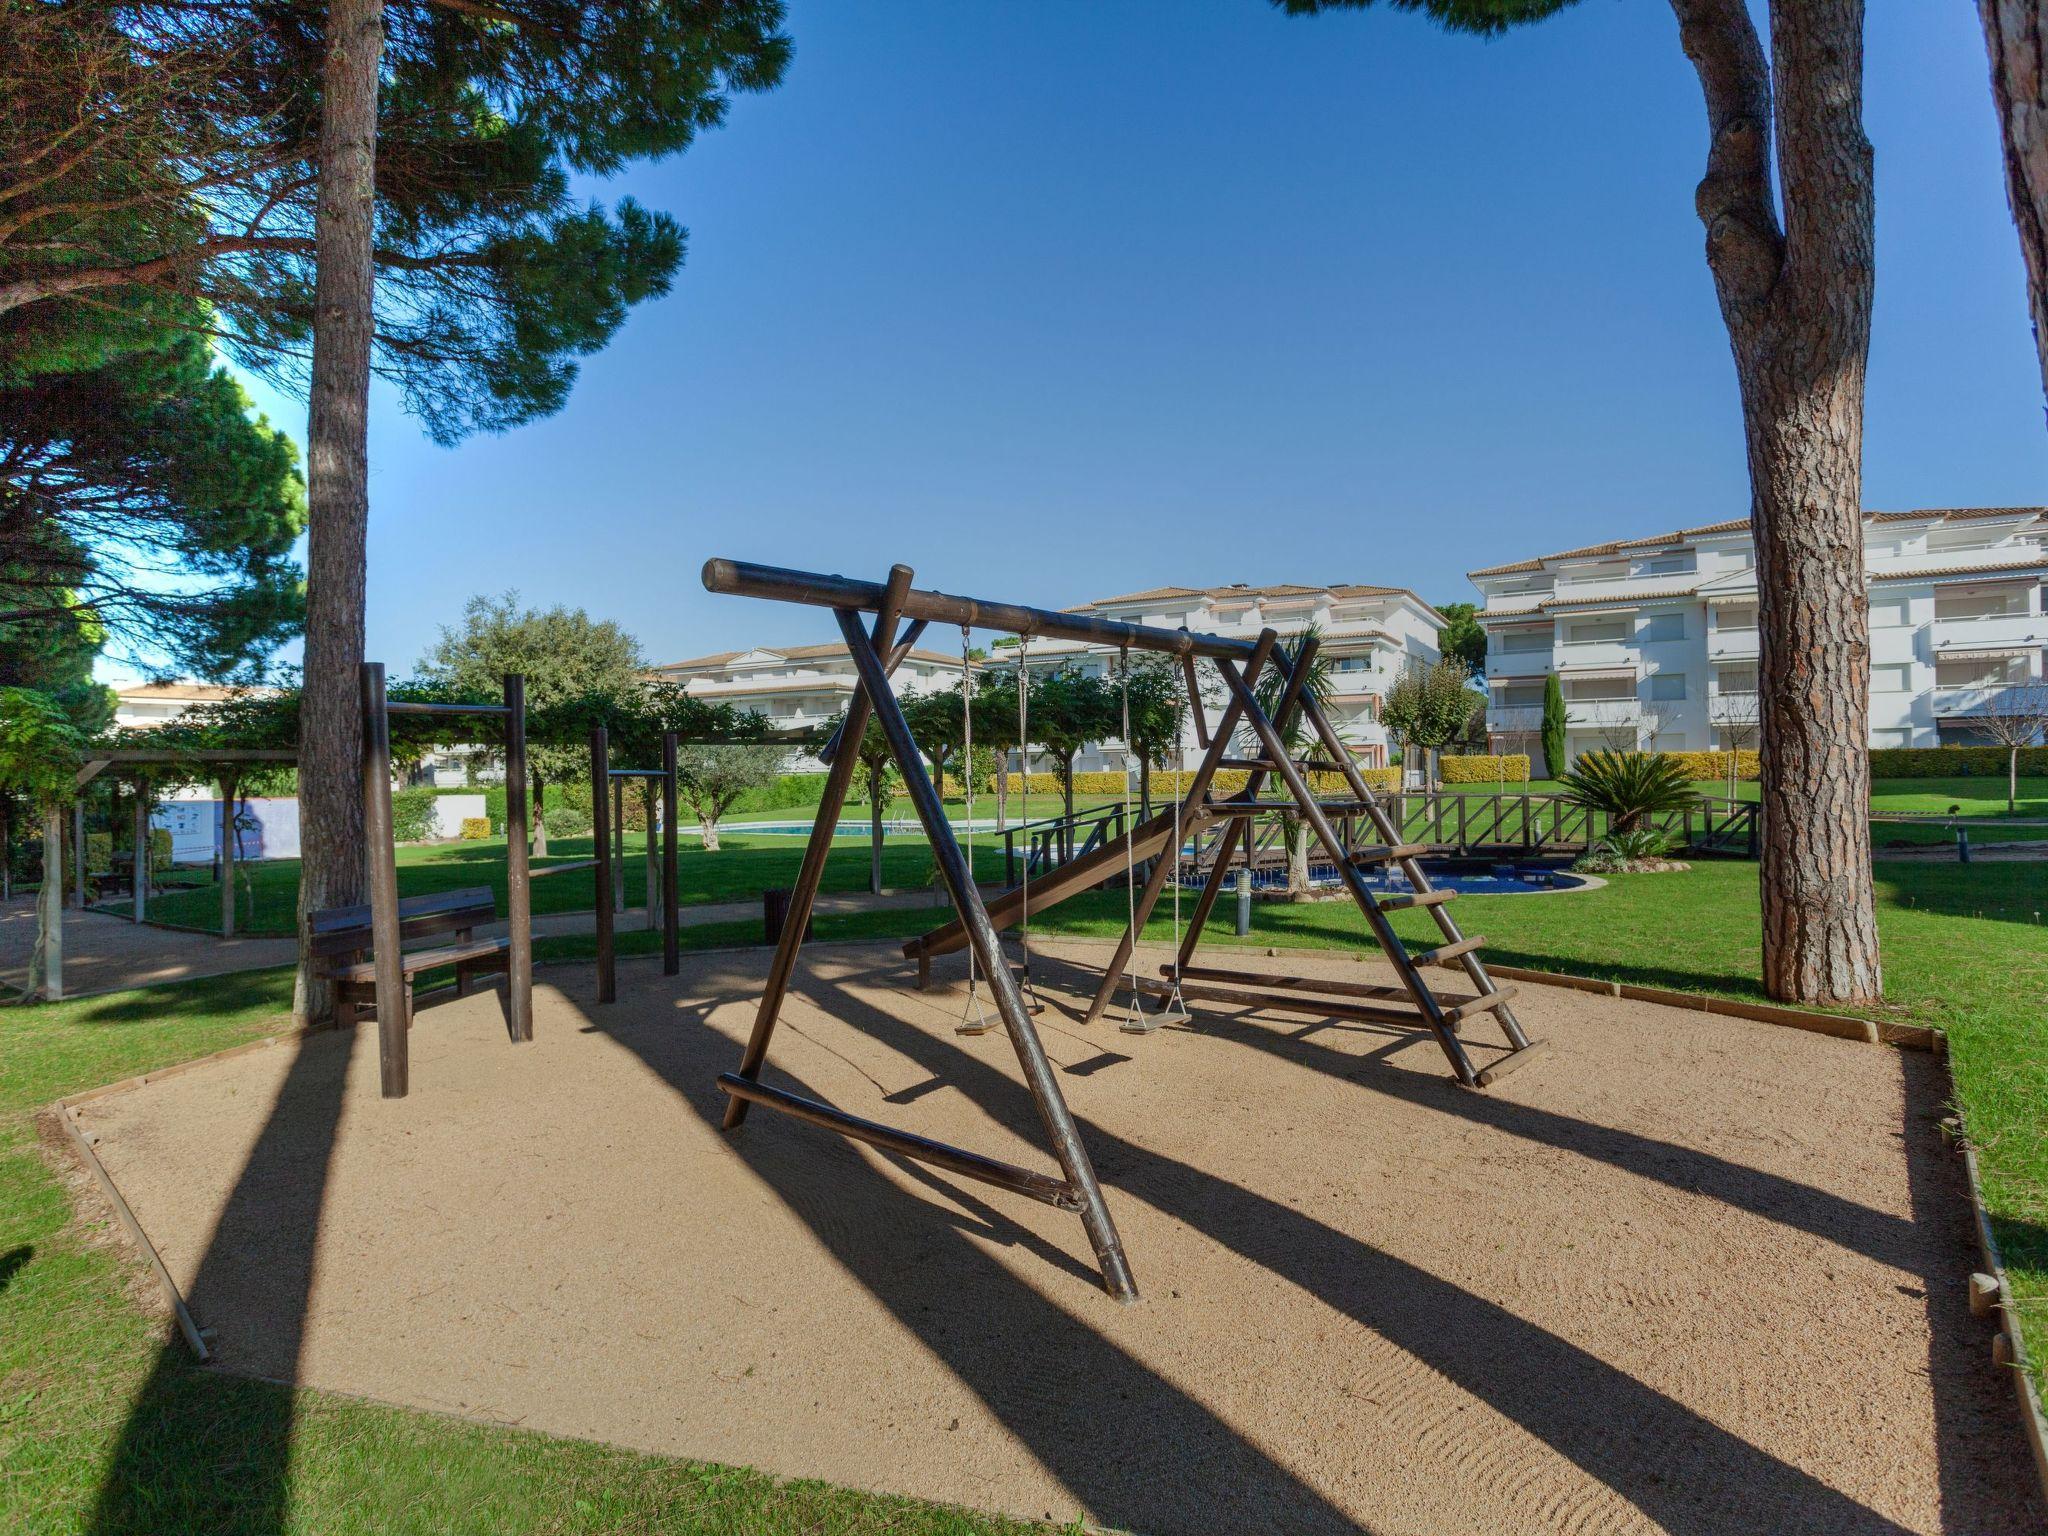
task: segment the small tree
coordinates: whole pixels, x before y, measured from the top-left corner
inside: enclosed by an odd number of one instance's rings
[[[963,747],[966,731],[967,706],[963,682],[950,688],[912,694],[901,701],[901,711],[920,750],[930,763],[934,782],[943,798],[948,763],[956,761]]]
[[[676,778],[678,799],[698,818],[705,852],[719,852],[719,822],[745,792],[772,784],[783,770],[787,755],[777,748],[757,746],[694,745],[681,747],[677,753]]]
[[[1590,709],[1592,724],[1606,751],[1613,753],[1636,752],[1641,746],[1641,711],[1634,701],[1609,699],[1592,701]]]
[[[1150,816],[1151,771],[1155,767],[1166,767],[1181,743],[1187,709],[1177,665],[1167,657],[1149,653],[1134,658],[1126,657],[1129,724],[1128,746],[1138,759],[1140,812],[1141,819]]]
[[[516,590],[499,595],[475,595],[465,605],[459,625],[441,627],[439,639],[419,661],[424,680],[479,698],[496,698],[507,673],[524,676],[529,716],[543,719],[573,701],[601,696],[627,709],[641,688],[646,665],[637,639],[614,622],[594,620],[583,610],[558,606],[544,610],[522,607]],[[531,777],[531,851],[536,858],[548,855],[544,792],[549,783],[582,777],[587,770],[588,750],[579,737],[564,740],[530,740],[528,754]]]
[[[1546,776],[1554,779],[1561,775],[1567,765],[1568,737],[1568,714],[1559,677],[1553,672],[1545,677],[1539,732]]]
[[[1272,720],[1289,757],[1299,757],[1311,737],[1298,709],[1283,721],[1275,713],[1285,686],[1277,668],[1263,674],[1254,690],[1262,711]],[[1282,833],[1288,851],[1287,894],[1290,900],[1305,899],[1310,893],[1309,864],[1309,828],[1307,822],[1290,811],[1281,812]],[[1327,704],[1334,676],[1328,656],[1318,650],[1301,688],[1302,696],[1320,705]],[[1296,657],[1317,632],[1312,626],[1294,652]],[[1264,747],[1254,742],[1250,749],[1253,756],[1264,757]],[[1249,840],[1251,830],[1248,826],[1242,835]],[[1341,856],[1335,849],[1331,856]]]
[[[1438,637],[1438,645],[1442,655],[1455,658],[1465,664],[1469,674],[1476,676],[1484,672],[1487,654],[1487,639],[1484,627],[1478,622],[1476,605],[1468,601],[1435,605],[1447,622]]]
[[[1540,735],[1542,716],[1540,708],[1531,706],[1493,710],[1495,723],[1491,744],[1497,782],[1506,782],[1505,755],[1517,753],[1532,757],[1542,750]]]
[[[64,810],[75,796],[75,778],[85,738],[53,696],[28,689],[0,688],[0,785],[27,798],[41,819],[44,868],[36,906],[36,925],[23,998],[42,997],[53,1002],[62,998],[62,931]]]
[[[1739,776],[1739,760],[1741,753],[1756,749],[1761,735],[1760,695],[1753,689],[1725,691],[1718,695],[1714,718],[1727,758],[1728,799],[1736,799]]]
[[[863,736],[850,748],[856,752],[870,807],[870,894],[879,895],[883,888],[883,855],[885,814],[898,776],[893,754],[879,721],[871,710]],[[842,739],[840,750],[849,750],[848,744]]]
[[[1466,730],[1476,702],[1481,709],[1485,701],[1469,685],[1471,675],[1463,662],[1447,656],[1432,664],[1412,662],[1388,690],[1381,717],[1389,731],[1425,750],[1427,781],[1434,782],[1434,754],[1445,745],[1458,739]]]
[[[1062,857],[1071,857],[1074,813],[1073,765],[1076,757],[1088,744],[1114,737],[1121,728],[1119,699],[1115,687],[1108,681],[1068,666],[1030,678],[1028,696],[1028,729],[1031,739],[1053,756],[1055,773],[1061,788],[1066,828],[1063,837]]]
[[[1987,706],[1986,712],[1972,722],[1985,736],[2008,751],[2008,815],[2017,808],[2018,755],[2021,748],[2039,744],[2048,734],[2048,681],[2028,679],[2006,685],[1998,689]]]

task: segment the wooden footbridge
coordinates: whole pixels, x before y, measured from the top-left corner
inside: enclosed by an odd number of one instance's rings
[[[1519,860],[1572,857],[1584,853],[1611,831],[1607,816],[1554,792],[1389,792],[1380,801],[1404,844],[1418,846],[1426,857]],[[1028,822],[1003,829],[1006,885],[1016,885],[1027,870],[1033,880],[1083,860],[1122,838],[1127,826],[1126,807],[1115,805],[1061,817]],[[1705,797],[1692,808],[1650,816],[1644,824],[1663,832],[1688,854],[1754,857],[1758,841],[1756,804]],[[1247,846],[1235,846],[1230,858],[1257,871],[1286,866],[1286,837],[1281,815],[1292,803],[1274,801],[1255,816]],[[1182,880],[1197,884],[1207,874],[1224,840],[1221,825],[1188,826]],[[1378,829],[1348,801],[1324,807],[1350,847],[1377,842]],[[1139,824],[1151,819],[1141,810],[1130,818]],[[1104,879],[1122,875],[1118,865]]]

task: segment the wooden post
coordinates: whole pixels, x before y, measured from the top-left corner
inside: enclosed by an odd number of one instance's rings
[[[371,909],[376,1008],[379,1038],[381,1091],[384,1098],[404,1098],[409,1090],[409,1013],[403,975],[391,790],[390,735],[383,664],[365,662],[361,668],[363,731],[362,788],[366,846],[366,881]]]
[[[655,834],[657,817],[657,784],[652,776],[640,780],[646,828],[644,843],[643,872],[645,911],[645,926],[650,932],[656,927],[662,892]]]
[[[86,884],[87,876],[85,803],[82,795],[74,802],[72,812],[73,834],[73,898],[79,910],[83,911],[87,907]]]
[[[1096,1256],[1105,1290],[1119,1302],[1137,1302],[1139,1293],[1090,1160],[970,870],[889,684],[882,660],[856,614],[842,609],[835,614],[874,712],[884,730],[940,872],[964,924],[1067,1183],[1076,1198],[1083,1225]],[[900,565],[892,569],[891,586],[908,587],[911,571]],[[803,929],[799,914],[794,912],[784,938]]]
[[[769,1047],[827,861],[835,831],[860,758],[856,749],[837,753],[831,761],[790,904],[737,1075],[750,1082],[757,1079]],[[908,591],[911,573],[907,567],[894,568],[874,625],[874,645],[886,648],[893,639],[898,609]],[[867,690],[857,688],[849,700],[841,734],[850,745],[863,738],[872,709]],[[737,1129],[746,1119],[748,1100],[732,1096],[727,1105],[722,1126],[727,1130]]]
[[[44,811],[42,828],[44,860],[43,876],[38,895],[38,919],[45,931],[43,995],[46,1001],[60,1001],[63,997],[63,902],[64,868],[63,852],[64,818],[61,806],[52,803]]]
[[[624,808],[626,786],[623,780],[607,779],[607,792],[612,823],[611,856],[612,893],[615,912],[622,913],[626,911],[624,860],[625,845]]]
[[[234,887],[235,864],[234,811],[238,781],[232,774],[225,774],[219,781],[222,794],[220,824],[221,846],[220,860],[221,878],[221,901],[220,905],[221,935],[225,940],[235,937],[236,921],[236,907]]]
[[[507,708],[505,743],[508,915],[509,941],[507,997],[510,1032],[514,1042],[533,1039],[531,888],[528,840],[528,760],[523,675],[511,674],[504,678],[504,702]]]
[[[604,726],[595,726],[590,733],[591,770],[593,790],[593,899],[597,952],[597,1001],[602,1005],[615,1001],[616,987],[614,944],[613,873],[614,854],[611,831],[611,787],[608,734]]]
[[[665,975],[676,975],[679,971],[678,794],[677,772],[679,740],[676,731],[664,732],[663,743],[662,817],[663,833],[662,865],[663,967]]]
[[[133,825],[134,829],[134,862],[132,872],[133,921],[139,925],[146,921],[147,899],[151,860],[151,798],[148,780],[138,775],[134,785]]]

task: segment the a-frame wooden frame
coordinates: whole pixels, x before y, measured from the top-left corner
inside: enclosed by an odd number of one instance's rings
[[[911,594],[911,569],[898,564],[884,589],[866,589],[871,601],[830,603],[861,679],[848,707],[843,737],[858,742],[871,716],[880,722],[956,909],[960,913],[1060,1168],[1059,1178],[881,1124],[758,1082],[857,761],[854,751],[836,750],[750,1038],[737,1071],[720,1075],[718,1086],[730,1096],[724,1122],[728,1130],[737,1128],[754,1102],[882,1148],[1076,1212],[1094,1249],[1105,1291],[1121,1302],[1135,1302],[1139,1295],[1096,1175],[1012,972],[1004,962],[995,928],[888,682],[889,659],[896,658],[895,627]],[[742,590],[717,584],[725,561],[707,564],[705,584],[713,590]],[[772,572],[813,586],[833,579]],[[864,607],[877,612],[871,633],[860,618]]]
[[[1428,848],[1406,843],[1316,699],[1303,691],[1319,643],[1311,637],[1292,658],[1275,651],[1273,631],[1266,631],[1255,658],[1211,657],[1228,691],[1225,712],[1212,733],[1176,819],[1172,809],[1031,884],[1030,911],[1036,913],[1112,877],[1128,857],[1155,861],[1083,1021],[1092,1023],[1109,1005],[1168,878],[1178,878],[1178,859],[1169,847],[1176,824],[1185,835],[1225,822],[1209,872],[1174,961],[1161,966],[1161,979],[1137,981],[1139,995],[1267,1006],[1427,1030],[1436,1039],[1460,1085],[1484,1088],[1543,1054],[1542,1042],[1531,1042],[1509,1004],[1517,989],[1495,984],[1478,953],[1485,940],[1463,935],[1447,908],[1456,892],[1437,888],[1419,861]],[[1253,817],[1287,809],[1309,824],[1399,978],[1399,985],[1314,981],[1190,963],[1232,858]],[[1466,1019],[1493,1013],[1506,1040],[1506,1053],[1476,1067],[1459,1033]],[[1429,911],[1443,942],[1412,952],[1393,930],[1386,914],[1409,906]],[[961,948],[964,933],[957,920],[905,943],[905,954],[919,962],[921,981],[933,957]],[[1256,698],[1257,665],[1267,659],[1287,678],[1270,716]],[[1468,994],[1439,994],[1423,974],[1433,966],[1460,967],[1476,990]],[[1373,847],[1350,847],[1332,817],[1365,817],[1383,841]],[[1392,866],[1403,871],[1411,890],[1381,895],[1365,881],[1361,868]],[[1313,773],[1340,775],[1350,798],[1333,804],[1317,798],[1308,779]],[[1287,721],[1298,712],[1316,744],[1299,760],[1286,750]],[[1245,787],[1226,799],[1211,798],[1212,780],[1222,767],[1248,770]],[[988,907],[999,928],[1026,916],[1020,891],[1011,891]],[[1226,756],[1240,723],[1250,727],[1259,755],[1246,759]],[[1261,791],[1276,774],[1287,792],[1286,800],[1261,800]],[[1189,677],[1192,706],[1199,712],[1199,695]]]

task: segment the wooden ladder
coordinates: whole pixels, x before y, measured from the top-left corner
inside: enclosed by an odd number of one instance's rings
[[[1395,970],[1418,1018],[1414,1021],[1389,1009],[1366,1009],[1382,1020],[1425,1023],[1437,1040],[1461,1085],[1485,1088],[1545,1053],[1545,1045],[1529,1039],[1510,1006],[1517,989],[1496,984],[1479,953],[1484,939],[1465,936],[1449,909],[1457,892],[1435,887],[1420,861],[1428,845],[1406,841],[1311,693],[1297,685],[1285,697],[1313,730],[1323,751],[1294,758],[1284,745],[1279,724],[1260,709],[1246,681],[1228,660],[1216,665],[1263,749],[1261,757],[1234,761],[1250,770],[1246,786],[1233,801],[1212,802],[1213,813],[1230,814],[1238,828],[1254,813],[1246,809],[1269,773],[1285,783],[1291,802],[1272,802],[1307,822],[1334,861],[1342,881]],[[1308,772],[1341,773],[1356,804],[1382,841],[1374,847],[1350,849],[1310,787]],[[1464,1022],[1487,1013],[1496,1018],[1510,1048],[1507,1054],[1475,1069],[1459,1033]],[[1441,938],[1436,944],[1415,952],[1394,930],[1387,914],[1404,909],[1428,910]],[[1468,996],[1439,995],[1424,975],[1425,969],[1459,967],[1477,992]],[[1364,868],[1400,868],[1412,890],[1381,895],[1364,879]],[[1293,659],[1276,656],[1273,663],[1297,681],[1308,674],[1318,642],[1311,636]],[[1198,927],[1184,940],[1178,965],[1164,968],[1185,976]],[[1196,909],[1196,924],[1206,919],[1218,878],[1213,874]],[[1266,998],[1300,1009],[1301,998]],[[1228,846],[1219,848],[1218,870],[1228,857]],[[1347,1004],[1344,1011],[1355,1013],[1366,1005]]]

